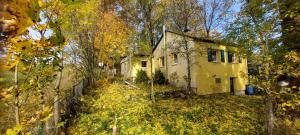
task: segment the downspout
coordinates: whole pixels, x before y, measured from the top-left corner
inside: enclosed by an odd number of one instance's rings
[[[165,55],[164,53],[165,57],[165,63],[166,75],[165,75],[167,79],[169,79],[168,74],[168,64],[167,66],[168,60],[167,51],[166,36],[166,28],[164,24],[163,26],[163,45],[165,50],[164,51]]]
[[[130,53],[129,56],[129,77],[132,82],[135,80],[133,80],[132,69],[133,71],[132,62],[132,53]]]

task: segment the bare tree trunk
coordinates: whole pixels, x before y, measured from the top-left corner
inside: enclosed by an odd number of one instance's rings
[[[266,121],[267,129],[267,133],[268,135],[272,135],[273,133],[274,124],[273,123],[274,119],[273,106],[273,98],[271,94],[272,90],[271,87],[273,87],[271,83],[267,82],[269,83],[267,87],[266,104],[267,123]],[[263,54],[264,67],[265,73],[266,81],[269,81],[270,77],[271,69],[270,69],[269,52],[268,41],[266,37],[265,44],[262,44]]]
[[[150,58],[150,65],[151,67],[150,68],[151,72],[150,70],[151,78],[151,91],[150,95],[151,93],[151,98],[153,102],[154,104],[155,102],[155,98],[154,91],[153,86],[154,88],[153,83],[153,72],[152,74],[153,67],[153,63],[152,59],[153,57],[151,53]]]
[[[60,122],[60,102],[59,98],[60,94],[60,85],[62,77],[62,74],[63,70],[61,69],[59,74],[58,79],[56,83],[55,90],[54,88],[55,92],[54,103],[54,108],[53,113],[55,130],[55,134],[58,134],[59,132],[59,128],[57,127],[59,122]],[[63,67],[63,53],[60,54],[62,55],[61,58],[62,56],[61,60],[61,64]]]
[[[271,73],[270,67],[269,52],[268,41],[268,37],[267,33],[265,36],[266,36],[264,39],[264,35],[260,28],[256,17],[252,9],[250,8],[249,10],[250,16],[255,27],[255,29],[258,35],[261,42],[260,44],[262,48],[263,66],[263,71],[265,79],[264,81],[268,81],[269,81],[270,71]],[[272,135],[274,126],[273,122],[274,118],[273,109],[272,101],[273,102],[271,93],[272,91],[273,90],[269,88],[272,87],[272,83],[268,82],[268,86],[264,89],[267,91],[266,99],[266,109],[265,107],[267,117],[266,124],[267,133],[268,135]],[[250,2],[249,0],[245,1],[249,4]]]
[[[191,100],[190,102],[192,88],[191,87],[191,58],[190,60],[191,56],[189,55],[191,55],[189,51],[188,43],[186,38],[184,35],[184,46],[186,58],[187,66],[187,81],[186,79],[187,83],[187,98],[188,106],[192,105],[191,104]]]
[[[132,77],[132,55],[130,52],[129,59],[129,76],[127,77],[129,77],[131,82],[133,82],[134,81]],[[127,67],[128,67],[128,66],[127,65]]]
[[[206,38],[210,38],[210,30],[208,28],[206,31]]]
[[[190,58],[190,54],[187,54],[187,96],[188,106],[191,106],[191,96],[192,92],[190,91],[192,91],[191,84],[191,67]]]
[[[273,122],[274,118],[273,107],[272,96],[271,96],[268,94],[267,93],[265,100],[266,109],[267,119],[266,123],[267,125],[267,134],[269,135],[273,135],[273,130],[274,126]]]
[[[191,93],[191,61],[190,57],[191,58],[187,41],[186,37],[184,37],[184,44],[185,54],[187,65],[187,94],[190,95]]]
[[[187,56],[187,82],[188,86],[187,84],[188,95],[191,95],[191,67],[190,58],[190,54],[186,54]]]
[[[37,76],[37,81],[38,85],[37,83],[38,87],[37,86],[40,100],[39,104],[40,108],[40,110],[42,113],[45,109],[45,101],[44,92],[43,92],[39,76]],[[41,121],[39,121],[38,130],[38,134],[43,134],[44,130],[45,122]],[[48,132],[47,128],[46,130],[46,134]]]
[[[15,114],[15,119],[16,125],[19,125],[20,123],[19,108],[19,98],[18,83],[18,64],[16,64],[15,69],[15,92],[16,90],[14,102]]]
[[[117,117],[115,115],[115,120],[113,128],[113,131],[112,135],[118,135],[119,134],[119,130],[117,126]]]

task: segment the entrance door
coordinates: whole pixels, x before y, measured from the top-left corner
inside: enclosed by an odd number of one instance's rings
[[[230,94],[233,95],[234,95],[234,78],[232,77],[230,77]]]

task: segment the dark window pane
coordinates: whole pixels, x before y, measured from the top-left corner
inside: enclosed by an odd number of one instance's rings
[[[232,52],[228,52],[228,62],[231,63],[233,62],[233,53]]]
[[[224,50],[221,50],[221,62],[225,62],[225,57]]]
[[[142,61],[142,67],[147,67],[147,61]]]
[[[207,52],[208,58],[208,62],[213,62],[211,61],[216,62],[217,60],[217,50],[215,50],[208,48]]]
[[[215,82],[218,84],[222,83],[221,82],[221,78],[215,78]]]
[[[177,54],[173,54],[174,62],[175,64],[178,63],[178,55]]]
[[[164,66],[165,62],[164,61],[164,57],[161,57],[161,66]]]
[[[216,50],[212,50],[212,61],[216,62],[217,60],[217,51]]]
[[[208,60],[208,62],[211,62],[212,60],[212,51],[209,47],[207,50]]]

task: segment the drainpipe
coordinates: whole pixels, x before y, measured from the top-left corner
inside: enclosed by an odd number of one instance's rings
[[[165,65],[166,69],[165,67],[166,71],[166,75],[165,75],[167,79],[169,79],[168,74],[168,64],[167,66],[168,60],[167,48],[166,39],[166,28],[164,24],[163,27],[163,43],[165,51],[164,50],[165,55],[164,53],[165,57]]]
[[[132,72],[133,67],[132,66],[132,54],[130,51],[129,57],[129,61],[128,59],[129,63],[129,77],[131,81],[133,82],[133,77]],[[132,79],[132,80],[131,80],[131,79]]]

